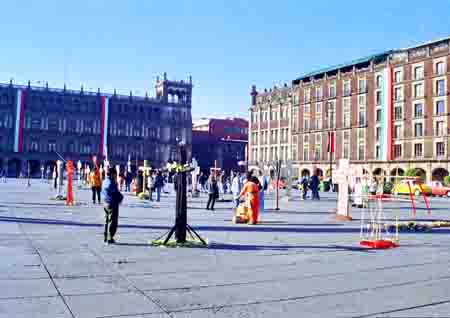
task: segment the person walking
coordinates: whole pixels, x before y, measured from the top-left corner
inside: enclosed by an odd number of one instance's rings
[[[101,204],[101,191],[102,181],[99,169],[97,166],[90,174],[89,180],[90,182],[92,193],[92,198],[93,204],[96,204],[96,197],[98,200],[98,204]]]
[[[308,180],[307,176],[303,176],[301,181],[302,191],[302,196],[301,200],[306,200],[307,196],[308,188]]]
[[[256,177],[253,177],[251,172],[247,172],[246,180],[247,180],[242,189],[240,193],[240,197],[248,196],[249,208],[250,212],[249,219],[248,223],[254,225],[258,223],[259,202],[259,198],[260,186]]]
[[[160,202],[161,194],[161,192],[164,186],[164,178],[161,171],[158,171],[156,176],[155,178],[154,185],[156,192],[156,201],[159,202]]]
[[[241,173],[239,172],[234,175],[231,186],[231,191],[233,195],[234,204],[234,208],[236,208],[237,209],[240,203],[240,191],[241,193],[243,183],[242,182]]]
[[[209,194],[206,210],[209,210],[214,211],[214,206],[217,198],[218,200],[219,196],[219,187],[218,187],[216,179],[211,175],[209,180],[208,183],[208,196]]]
[[[311,194],[312,192],[311,199],[314,200],[320,200],[319,194],[318,190],[320,182],[318,177],[316,173],[315,172],[311,178],[310,182]]]
[[[259,212],[262,213],[264,212],[265,202],[264,203],[265,197],[265,191],[267,191],[268,185],[268,181],[266,177],[260,169],[259,173],[259,177],[258,178],[260,186],[261,184],[261,189],[259,195]]]
[[[115,243],[114,237],[117,231],[118,226],[119,210],[119,205],[123,200],[123,196],[120,192],[118,188],[117,181],[117,171],[113,168],[109,168],[107,172],[107,176],[102,185],[103,190],[104,204],[105,219],[104,236],[104,243],[111,244]]]
[[[132,176],[131,172],[127,171],[125,171],[124,180],[125,178],[125,190],[126,192],[130,192],[131,188]]]

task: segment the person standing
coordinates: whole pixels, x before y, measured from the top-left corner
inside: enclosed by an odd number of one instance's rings
[[[131,172],[127,171],[125,171],[125,177],[124,175],[125,183],[125,190],[126,192],[130,192],[131,188],[130,186],[132,181],[132,176]]]
[[[161,192],[164,186],[164,178],[161,171],[158,171],[156,176],[155,179],[154,184],[156,192],[156,201],[159,202],[160,202]]]
[[[57,168],[55,165],[52,176],[53,180],[53,186],[56,191],[57,189],[57,183],[58,175]]]
[[[248,223],[253,225],[258,223],[259,200],[260,185],[257,184],[258,180],[256,177],[253,177],[251,172],[247,172],[247,176],[246,177],[247,181],[244,185],[240,193],[240,197],[248,196],[250,214]]]
[[[312,195],[311,198],[313,200],[320,200],[319,194],[318,190],[320,182],[318,177],[316,173],[314,173],[310,181],[310,186]]]
[[[265,197],[265,191],[266,191],[268,187],[268,183],[267,179],[264,175],[262,171],[260,169],[259,174],[259,179],[258,177],[259,182],[260,186],[261,184],[261,189],[259,195],[259,212],[262,213],[264,212],[265,202],[264,203]]]
[[[93,204],[96,204],[96,198],[98,199],[98,203],[101,204],[101,189],[102,181],[99,169],[96,167],[91,173],[89,177],[92,193],[92,198]]]
[[[239,172],[235,174],[235,175],[233,178],[231,187],[231,191],[233,195],[234,205],[235,208],[239,208],[238,207],[240,203],[240,193],[242,189],[242,182],[241,173]]]
[[[115,243],[114,237],[117,231],[118,226],[119,210],[119,205],[123,200],[123,196],[120,192],[118,188],[117,181],[117,173],[115,168],[109,168],[107,172],[107,176],[102,185],[103,190],[104,204],[105,219],[104,236],[104,243],[111,244]]]
[[[216,181],[215,176],[214,178],[211,174],[209,181],[208,182],[208,196],[209,194],[206,210],[209,210],[214,211],[214,206],[217,198],[218,200],[219,196],[219,188]]]

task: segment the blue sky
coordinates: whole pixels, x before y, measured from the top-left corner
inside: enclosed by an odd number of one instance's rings
[[[387,49],[402,47],[450,35],[450,0],[406,1],[319,1],[212,0],[170,1],[136,0],[23,0],[1,2],[0,32],[1,38],[0,81],[7,82],[11,77],[17,83],[48,81],[50,86],[62,87],[65,81],[70,88],[79,89],[82,83],[86,89],[90,88],[110,92],[115,88],[120,92],[144,95],[146,90],[152,96],[155,77],[166,71],[170,79],[186,79],[192,74],[195,86],[193,96],[193,117],[211,115],[246,116],[250,100],[249,91],[253,83],[260,89],[269,88],[276,84],[280,85],[314,69],[344,62]]]

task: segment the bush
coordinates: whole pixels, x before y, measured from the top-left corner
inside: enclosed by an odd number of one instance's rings
[[[450,176],[445,176],[443,180],[444,184],[446,185],[450,185]]]
[[[385,184],[384,182],[383,189],[383,193],[386,194],[391,194],[394,186],[395,185],[391,182],[386,182]]]

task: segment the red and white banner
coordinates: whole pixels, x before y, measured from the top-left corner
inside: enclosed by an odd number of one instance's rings
[[[107,97],[103,96],[101,98],[101,120],[100,125],[101,133],[100,131],[101,136],[100,143],[100,147],[99,151],[101,155],[103,155],[107,160],[108,156],[108,147],[107,143],[109,120],[108,121],[109,113],[109,100]]]
[[[327,152],[330,153],[330,152],[333,153],[335,152],[335,132],[333,131],[329,132],[328,133],[328,143]]]
[[[24,91],[20,89],[17,90],[16,113],[15,129],[14,140],[14,152],[22,152],[23,150],[23,136],[24,114],[24,107],[25,95],[25,91]]]

